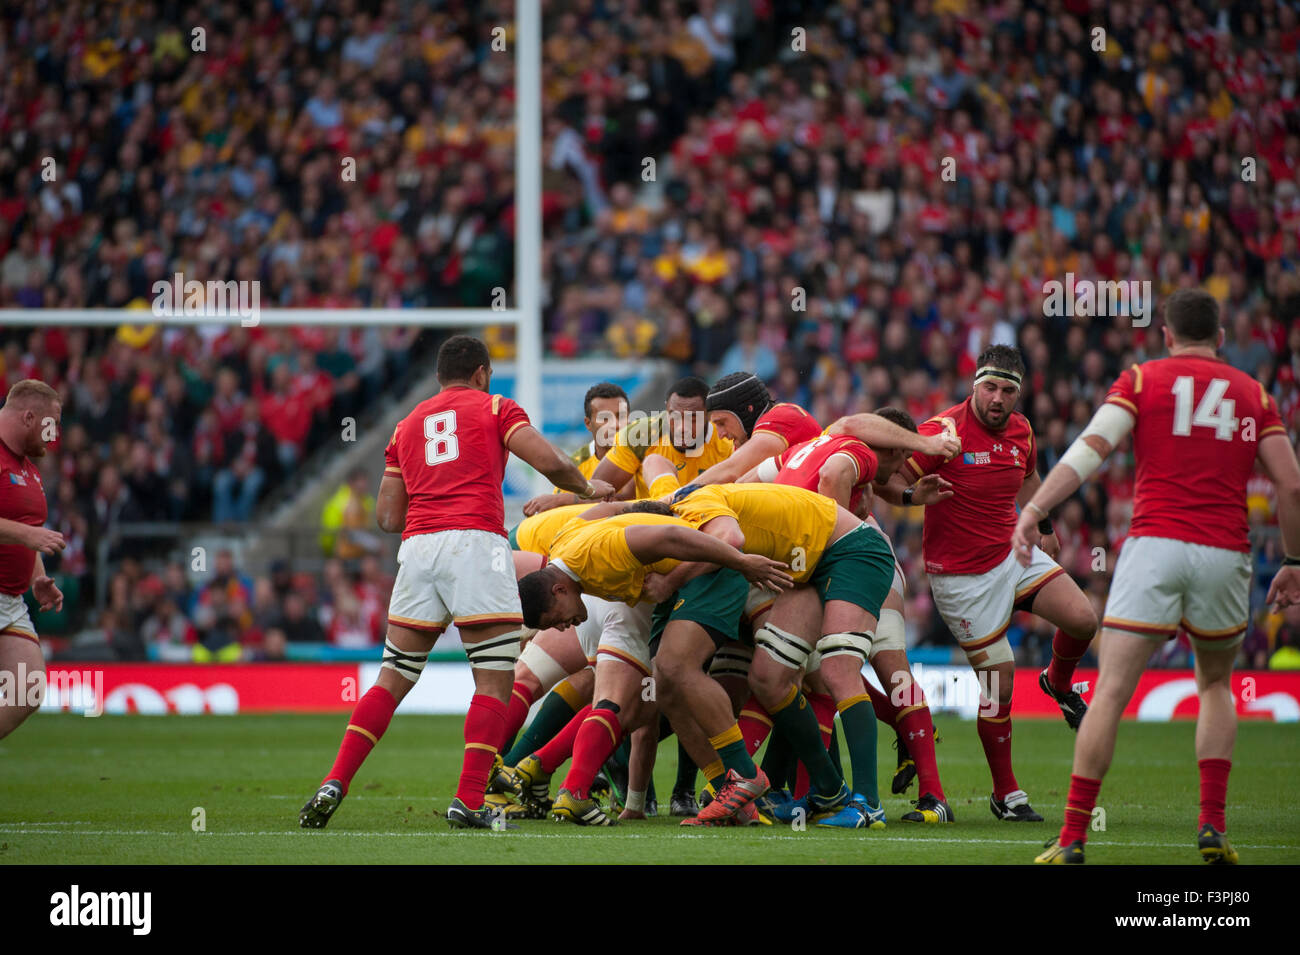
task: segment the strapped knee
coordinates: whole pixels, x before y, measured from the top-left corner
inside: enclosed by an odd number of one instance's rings
[[[737,677],[747,680],[753,655],[753,649],[742,645],[726,646],[716,652],[710,663],[708,671],[710,676],[716,679],[720,677]]]
[[[520,646],[524,630],[518,629],[472,644],[465,645],[465,651],[472,668],[501,671],[505,670],[512,671],[521,653]]]
[[[411,653],[400,649],[393,644],[390,639],[385,639],[381,668],[390,668],[412,683],[417,682],[427,662],[428,653]]]
[[[817,649],[824,659],[842,655],[855,655],[864,663],[870,655],[871,647],[873,640],[873,634],[869,632],[850,631],[824,635],[817,643]]]
[[[777,663],[796,671],[804,666],[814,647],[803,639],[770,623],[765,623],[754,635],[756,645],[763,648]]]
[[[517,660],[527,666],[543,687],[552,686],[558,683],[569,675],[569,671],[548,654],[546,650],[539,646],[536,641],[530,641],[520,654]]]
[[[608,699],[603,699],[592,706],[592,710],[605,710],[617,715],[621,709],[619,705]]]

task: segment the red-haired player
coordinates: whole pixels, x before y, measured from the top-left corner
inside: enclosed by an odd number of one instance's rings
[[[1183,626],[1191,636],[1200,704],[1195,741],[1200,777],[1199,852],[1208,863],[1237,863],[1237,854],[1226,838],[1225,799],[1238,721],[1231,684],[1233,662],[1248,624],[1251,567],[1245,490],[1258,458],[1277,488],[1279,520],[1286,556],[1266,599],[1283,607],[1300,602],[1300,468],[1274,401],[1257,381],[1216,357],[1224,336],[1215,299],[1201,289],[1181,289],[1166,302],[1164,337],[1170,356],[1133,366],[1119,377],[1091,421],[1026,505],[1012,535],[1013,550],[1024,564],[1036,537],[1034,521],[1075,491],[1131,431],[1136,462],[1136,493],[1131,528],[1116,566],[1102,624],[1105,642],[1095,694],[1077,738],[1063,828],[1034,861],[1055,864],[1082,863],[1089,825],[1102,781],[1113,756],[1119,721],[1156,646]]]
[[[387,635],[379,678],[354,709],[333,767],[299,815],[304,828],[323,828],[343,798],[356,771],[387,728],[396,707],[418,679],[437,638],[454,619],[476,682],[465,724],[465,750],[458,788],[446,814],[454,828],[492,828],[492,814],[483,805],[491,765],[504,739],[507,706],[524,628],[512,556],[506,537],[501,487],[508,453],[515,453],[556,485],[588,499],[607,496],[614,490],[603,482],[588,482],[574,463],[548,443],[530,424],[526,413],[512,400],[488,393],[492,368],[486,345],[471,336],[457,335],[443,343],[437,357],[437,375],[442,391],[418,405],[397,427],[385,452],[386,468],[377,499],[376,518],[382,530],[403,533],[398,571],[389,607]]]
[[[42,381],[26,380],[13,384],[0,411],[0,684],[7,684],[15,694],[25,694],[33,674],[45,674],[41,648],[22,596],[29,588],[43,610],[60,610],[63,597],[51,578],[45,574],[41,554],[54,555],[66,547],[62,535],[42,526],[48,514],[40,473],[32,459],[45,456],[47,444],[56,436],[61,416],[61,403],[57,393]],[[12,732],[41,704],[40,693],[34,698],[3,698],[0,707],[0,740]]]

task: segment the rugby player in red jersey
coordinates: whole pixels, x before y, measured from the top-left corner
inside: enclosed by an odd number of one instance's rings
[[[846,735],[871,712],[898,733],[900,765],[911,770],[910,776],[896,772],[893,791],[900,794],[919,770],[919,792],[934,808],[924,813],[917,809],[902,816],[904,822],[953,822],[954,818],[940,781],[935,754],[933,724],[924,692],[912,676],[906,654],[903,574],[896,564],[892,587],[882,609],[868,659],[886,691],[883,695],[864,682],[863,691],[837,703]],[[850,434],[853,416],[834,423],[827,434],[766,461],[747,477],[799,486],[825,494],[874,525],[870,512],[873,482],[885,483],[904,462],[908,452],[894,448],[876,453]],[[883,820],[876,783],[875,736],[863,727],[857,731],[862,756],[854,762],[854,793],[865,798]],[[951,497],[951,489],[939,475],[925,475],[914,487],[913,502],[921,506]],[[913,433],[917,427],[910,415],[900,409],[882,408],[873,414]],[[954,451],[959,449],[955,438],[949,437]],[[855,744],[849,740],[851,755]]]
[[[0,697],[0,740],[9,734],[40,706],[44,685],[43,678],[29,698],[33,673],[44,675],[45,667],[40,645],[22,595],[30,588],[42,610],[60,610],[63,595],[45,571],[41,555],[61,553],[66,544],[61,534],[42,526],[47,516],[47,505],[39,471],[32,459],[45,456],[47,444],[56,437],[61,415],[61,403],[56,391],[43,382],[25,379],[14,384],[0,409],[0,684],[9,686],[15,698]]]
[[[1017,522],[1017,505],[1023,506],[1039,487],[1034,434],[1026,418],[1015,411],[1025,366],[1017,349],[995,344],[980,354],[971,397],[920,425],[922,433],[950,432],[961,439],[961,454],[948,459],[931,455],[913,455],[894,478],[903,484],[934,472],[952,483],[953,496],[926,507],[923,534],[923,555],[935,606],[965,652],[987,698],[982,700],[976,727],[994,780],[989,808],[999,820],[1041,822],[1013,773],[1011,706],[1015,663],[1006,633],[1013,610],[1029,610],[1056,625],[1051,664],[1040,676],[1040,687],[1059,704],[1069,725],[1076,729],[1087,708],[1070,680],[1098,627],[1095,611],[1075,582],[1053,559],[1060,545],[1045,522],[1043,548],[1034,547],[1028,566],[1019,564],[1008,539]],[[910,493],[895,486],[882,494],[896,503],[915,503]],[[937,808],[922,797],[916,808],[922,814]]]
[[[602,482],[588,481],[569,458],[558,451],[531,426],[525,412],[513,400],[488,393],[492,367],[486,345],[471,336],[457,335],[442,343],[436,366],[441,392],[420,404],[399,423],[385,451],[386,467],[377,498],[376,519],[383,531],[402,533],[398,572],[389,606],[388,629],[379,679],[355,707],[333,767],[299,815],[304,828],[322,828],[337,808],[362,761],[384,733],[398,704],[418,679],[437,638],[454,619],[471,666],[475,687],[465,724],[465,751],[458,789],[446,814],[453,828],[492,828],[494,819],[482,803],[493,761],[504,740],[505,716],[524,628],[513,561],[506,537],[502,488],[507,453],[514,453],[556,485],[589,499],[611,495],[613,488]]]
[[[1275,404],[1259,382],[1216,357],[1224,336],[1215,299],[1201,289],[1180,289],[1167,299],[1163,334],[1170,356],[1133,366],[1118,377],[1093,419],[1029,500],[1015,528],[1011,544],[1022,565],[1030,559],[1036,519],[1072,494],[1131,432],[1136,463],[1136,493],[1131,528],[1116,566],[1102,621],[1105,649],[1092,702],[1077,738],[1063,827],[1035,862],[1057,864],[1082,863],[1089,825],[1102,780],[1112,760],[1120,719],[1158,642],[1173,636],[1180,626],[1189,633],[1195,652],[1195,674],[1200,704],[1195,739],[1200,781],[1199,852],[1208,863],[1237,863],[1238,855],[1226,838],[1225,799],[1238,721],[1231,684],[1233,662],[1248,624],[1251,565],[1245,492],[1257,459],[1277,489],[1279,521],[1286,557],[1269,590],[1267,602],[1287,607],[1300,601],[1300,468]]]
[[[738,372],[723,377],[709,390],[706,406],[710,422],[724,438],[730,438],[736,448],[730,457],[706,470],[689,483],[696,486],[739,481],[740,477],[765,460],[780,454],[794,446],[818,437],[823,431],[815,419],[797,404],[774,402],[762,380],[750,373]],[[874,449],[902,448],[906,450],[934,454],[951,453],[953,443],[947,435],[923,436],[903,428],[886,418],[872,414],[860,414],[841,419],[837,423],[843,430]],[[651,479],[659,475],[650,473],[651,461],[647,460],[647,477]]]

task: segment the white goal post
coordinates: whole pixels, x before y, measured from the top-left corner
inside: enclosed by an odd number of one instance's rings
[[[541,318],[541,144],[542,122],[541,87],[541,5],[539,0],[515,0],[516,22],[515,49],[515,308],[495,310],[488,308],[407,309],[258,309],[257,325],[275,326],[296,325],[332,326],[395,325],[436,328],[458,328],[511,324],[516,329],[516,398],[539,430],[543,427],[541,391],[542,347]],[[240,324],[242,317],[231,309],[225,314],[185,317],[126,309],[0,309],[0,327],[107,326],[161,322],[168,325]]]

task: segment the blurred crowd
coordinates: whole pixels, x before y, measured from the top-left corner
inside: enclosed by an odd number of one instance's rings
[[[822,419],[893,403],[920,420],[965,396],[975,356],[989,343],[1019,344],[1030,368],[1021,405],[1040,437],[1041,470],[1055,464],[1120,369],[1163,352],[1157,327],[1133,327],[1132,316],[1047,317],[1043,283],[1075,279],[1150,281],[1153,315],[1173,288],[1201,285],[1219,300],[1229,336],[1222,354],[1272,391],[1293,434],[1300,423],[1300,19],[1293,3],[910,0],[555,0],[545,6],[543,153],[545,326],[553,356],[661,357],[710,376],[751,369]],[[259,279],[267,307],[484,306],[513,273],[514,26],[511,0],[315,4],[288,0],[219,5],[198,41],[164,4],[75,1],[10,5],[0,12],[0,306],[148,307],[156,279]],[[76,541],[63,560],[74,571],[115,520],[247,519],[258,501],[335,422],[401,373],[413,338],[404,330],[167,332],[145,325],[110,333],[1,331],[4,379],[41,376],[64,392],[66,430],[50,492],[53,524]],[[1059,510],[1063,562],[1101,602],[1132,512],[1132,462],[1117,454],[1101,479]],[[920,568],[917,530],[886,514],[908,566],[917,639],[941,640]],[[1264,480],[1250,494],[1260,580],[1277,561],[1271,489]],[[1255,663],[1287,645],[1288,623],[1262,614],[1243,651]],[[1027,618],[1013,632],[1028,663],[1044,652],[1044,633]],[[490,329],[495,358],[512,354],[509,331]],[[1186,646],[1172,642],[1169,662],[1185,662]]]
[[[193,576],[182,562],[171,562],[158,571],[150,571],[136,558],[127,557],[118,565],[110,584],[107,606],[99,613],[97,624],[61,646],[60,659],[91,659],[220,662],[285,660],[294,644],[364,650],[382,643],[393,579],[379,556],[367,554],[355,560],[326,559],[320,574],[292,569],[289,560],[275,560],[264,575],[253,576],[238,569],[233,551],[217,550],[213,565],[203,574]]]

